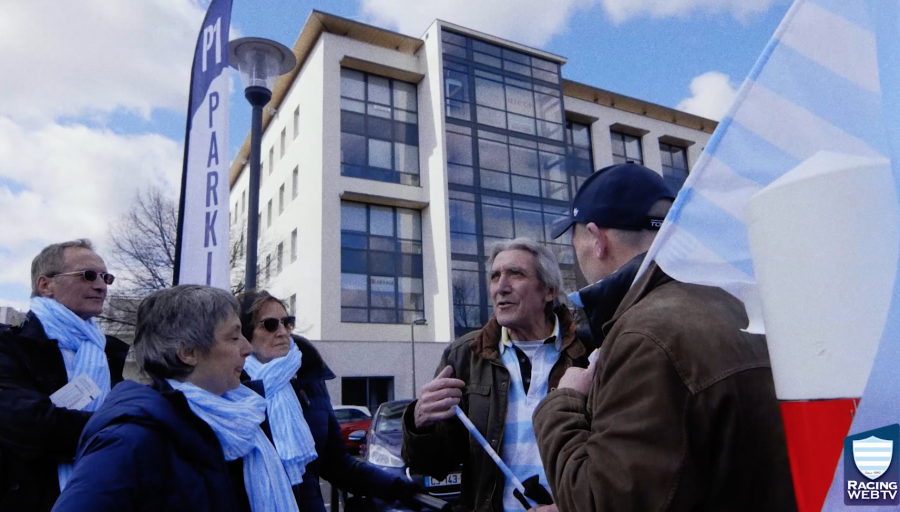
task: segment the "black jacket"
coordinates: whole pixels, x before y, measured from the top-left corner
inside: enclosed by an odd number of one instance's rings
[[[629,291],[646,254],[642,253],[632,259],[611,275],[604,279],[580,290],[579,295],[582,302],[584,311],[589,321],[590,331],[595,347],[599,348],[605,337],[603,326],[612,319],[623,299]]]
[[[117,386],[87,424],[80,443],[75,471],[53,510],[57,512],[138,512],[225,512],[250,511],[241,473],[232,469],[242,467],[242,458],[226,464],[220,442],[209,425],[192,413],[184,396],[162,380],[148,386],[129,381]]]
[[[336,378],[311,342],[299,336],[293,336],[302,354],[302,365],[291,384],[298,397],[315,442],[317,458],[308,465],[301,484],[293,488],[300,510],[308,512],[326,512],[319,482],[320,477],[342,490],[358,495],[372,496],[391,501],[399,498],[401,484],[392,476],[351,456],[347,451],[340,427],[333,410],[325,381]],[[261,426],[271,440],[269,425],[267,420]],[[242,377],[246,384],[259,382],[250,380],[245,372]],[[250,386],[257,390],[258,386]]]
[[[59,493],[57,464],[74,460],[79,436],[92,413],[54,407],[48,396],[68,383],[63,359],[56,340],[48,339],[40,322],[33,313],[29,312],[22,327],[7,327],[0,331],[0,510],[7,512],[45,512],[50,510]],[[121,382],[128,345],[114,337],[107,336],[106,351],[110,372],[111,386]]]

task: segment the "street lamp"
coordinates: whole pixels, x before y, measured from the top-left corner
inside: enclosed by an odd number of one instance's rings
[[[262,110],[271,98],[273,86],[277,77],[291,71],[296,64],[296,59],[290,49],[274,41],[253,37],[248,37],[229,41],[229,51],[230,65],[239,70],[245,91],[245,97],[252,107],[249,195],[249,211],[247,231],[247,247],[245,271],[245,290],[252,290],[256,288],[256,280],[258,224],[262,123]]]
[[[416,385],[415,350],[414,327],[417,325],[426,325],[427,323],[426,318],[420,318],[411,322],[411,340],[412,374],[412,392],[414,400],[417,396]]]

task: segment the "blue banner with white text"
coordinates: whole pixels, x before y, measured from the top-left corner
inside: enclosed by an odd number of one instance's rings
[[[229,100],[228,46],[232,0],[211,0],[197,41],[192,70],[185,144],[185,151],[176,250],[176,262],[174,284],[203,284],[225,289],[230,289],[229,230],[229,175],[230,161],[228,148],[229,134]]]

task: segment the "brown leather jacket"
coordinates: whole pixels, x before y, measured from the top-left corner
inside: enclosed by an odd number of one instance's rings
[[[549,393],[535,412],[534,425],[546,474],[560,512],[609,511],[727,511],[731,512],[794,511],[796,506],[783,428],[764,336],[741,332],[748,322],[742,303],[721,289],[676,282],[653,264],[623,299],[612,320],[603,326],[606,334],[588,396],[568,388]]]
[[[462,464],[462,490],[457,510],[502,512],[502,496],[504,477],[495,464],[456,418],[443,421],[427,431],[417,431],[414,425],[414,402],[405,410],[403,422],[403,457],[412,472],[431,476],[442,479]],[[510,377],[499,356],[498,348],[501,332],[499,324],[493,317],[484,328],[457,339],[444,352],[436,374],[449,364],[453,367],[454,375],[467,383],[460,406],[496,451],[502,454],[502,439],[507,410]],[[565,370],[572,366],[587,367],[587,349],[575,336],[576,326],[568,309],[563,306],[555,309],[560,322],[562,341],[560,358],[551,370],[548,383],[551,390],[555,389]]]

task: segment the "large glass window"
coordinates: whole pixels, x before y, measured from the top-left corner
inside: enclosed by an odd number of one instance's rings
[[[611,131],[612,153],[614,164],[624,163],[628,161],[643,165],[643,153],[642,149],[641,138],[621,132]]]
[[[419,166],[416,85],[349,69],[341,69],[341,175],[419,186]]]
[[[683,185],[688,175],[687,152],[686,148],[660,142],[660,151],[662,163],[663,177],[673,194],[677,194]]]
[[[349,202],[341,202],[341,301],[343,322],[383,323],[408,323],[424,315],[424,303],[421,222],[420,212],[409,209]]]
[[[566,128],[567,140],[568,144],[567,165],[571,175],[571,193],[574,195],[585,179],[593,173],[594,169],[591,150],[592,152],[590,129],[589,125],[569,121]]]
[[[442,31],[442,38],[447,170],[450,205],[450,227],[453,315],[457,336],[483,325],[491,313],[486,282],[485,256],[492,242],[518,237],[530,237],[550,247],[559,258],[569,288],[575,288],[575,258],[567,237],[550,241],[548,234],[551,223],[566,214],[574,189],[574,173],[590,175],[590,137],[584,146],[587,126],[565,124],[559,64],[448,31]],[[570,169],[570,162],[577,158],[588,158]],[[573,136],[577,137],[579,146],[573,144]]]

